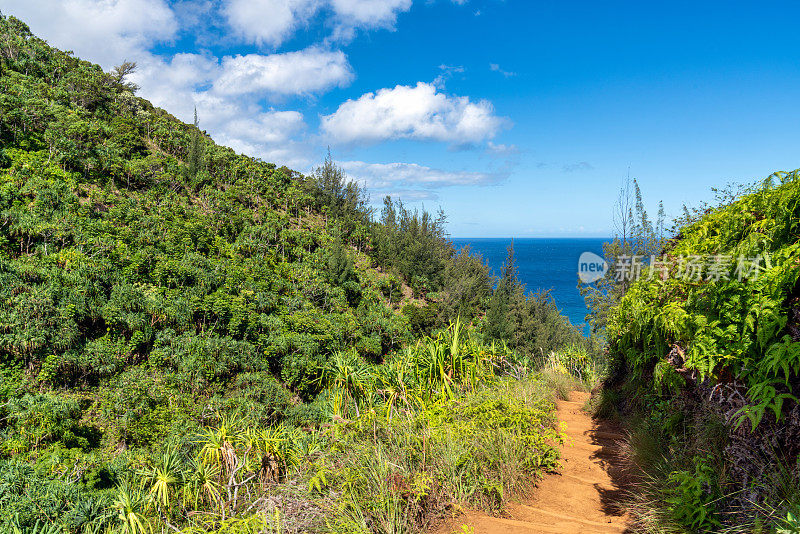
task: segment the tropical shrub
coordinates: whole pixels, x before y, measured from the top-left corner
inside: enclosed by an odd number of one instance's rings
[[[521,393],[497,378],[517,357],[503,343],[484,343],[482,333],[458,318],[479,323],[491,288],[487,267],[447,242],[444,216],[410,210],[389,200],[381,220],[375,220],[365,192],[346,177],[330,158],[309,177],[215,144],[200,128],[202,109],[189,125],[135,95],[136,87],[125,79],[136,66],[127,62],[109,72],[47,45],[16,18],[0,16],[0,320],[0,531],[139,532],[166,530],[225,532],[330,530],[331,511],[351,510],[376,531],[391,518],[414,530],[442,512],[440,503],[458,498],[495,510],[534,473],[553,465],[554,452],[542,439],[554,437],[547,395],[540,383]],[[402,454],[408,470],[389,481],[377,478],[394,469],[381,451]],[[428,472],[429,444],[415,439],[418,431],[431,436],[438,457],[435,473]],[[376,503],[357,496],[379,486],[387,499]],[[442,406],[468,410],[468,418],[446,419]],[[356,450],[370,457],[371,472],[358,471]],[[413,294],[420,309],[399,312]],[[465,459],[470,446],[484,451],[468,464]],[[448,436],[468,439],[460,449],[450,444]],[[505,471],[499,468],[501,457],[514,459]],[[549,329],[560,317],[548,314]]]
[[[616,385],[622,411],[640,411],[645,420],[656,417],[653,407],[668,398],[677,417],[660,446],[671,468],[656,476],[664,488],[678,488],[678,492],[662,501],[672,512],[673,519],[695,531],[722,528],[738,521],[742,508],[756,521],[773,521],[792,504],[765,490],[769,474],[785,465],[793,471],[797,456],[797,396],[800,379],[800,340],[797,315],[800,274],[800,174],[776,173],[737,200],[731,201],[684,226],[659,257],[643,264],[642,276],[631,285],[609,316],[607,332],[610,353],[616,358]],[[712,471],[715,475],[713,483],[707,482]]]

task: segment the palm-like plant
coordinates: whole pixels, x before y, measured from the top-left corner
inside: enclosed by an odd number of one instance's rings
[[[168,446],[158,462],[139,472],[139,474],[142,478],[142,484],[162,507],[168,510],[170,502],[170,496],[184,481],[184,473],[180,455],[175,446]]]
[[[221,502],[221,488],[219,483],[220,471],[219,466],[206,464],[198,458],[193,458],[190,463],[191,467],[184,488],[184,504],[192,503],[195,510],[200,502],[205,502],[218,506]]]
[[[429,399],[435,395],[452,398],[458,385],[462,384],[474,389],[478,383],[492,376],[495,352],[486,350],[484,346],[468,336],[464,336],[464,328],[458,319],[434,338],[428,338],[417,343],[410,351],[411,357],[409,362],[415,374],[416,382],[424,398]]]
[[[105,500],[98,498],[90,497],[76,502],[70,515],[70,523],[73,529],[84,534],[97,534],[107,531],[108,523],[113,520],[113,513],[106,505]]]
[[[137,534],[152,533],[152,529],[149,522],[144,513],[144,511],[148,503],[148,497],[136,490],[123,485],[118,488],[117,494],[112,503],[112,507],[117,513],[117,519],[120,524],[120,531],[124,534]]]
[[[208,465],[216,466],[225,472],[229,472],[234,469],[238,461],[234,445],[239,439],[239,430],[240,425],[238,420],[222,417],[219,425],[215,428],[206,430],[203,434],[200,440],[202,447],[199,456],[202,461]]]
[[[333,388],[337,415],[346,416],[351,402],[356,412],[356,416],[360,415],[358,403],[365,395],[372,381],[372,373],[369,365],[358,358],[357,354],[353,351],[340,352],[333,355],[323,370],[320,380],[329,387]]]
[[[63,528],[59,525],[54,523],[46,523],[38,521],[29,529],[23,529],[19,524],[18,518],[17,516],[10,526],[11,530],[11,534],[61,534]]]

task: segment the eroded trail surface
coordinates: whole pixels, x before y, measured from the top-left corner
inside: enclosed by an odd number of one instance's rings
[[[531,498],[523,503],[508,505],[508,518],[498,518],[472,512],[456,519],[437,531],[438,534],[449,534],[460,531],[463,524],[473,528],[475,534],[510,534],[565,533],[607,534],[628,532],[626,514],[618,506],[623,490],[621,486],[622,471],[618,457],[618,441],[624,438],[614,427],[594,420],[581,409],[590,394],[582,392],[571,392],[570,401],[558,401],[558,419],[566,425],[567,442],[562,447],[562,469],[560,473],[547,475],[540,482]]]

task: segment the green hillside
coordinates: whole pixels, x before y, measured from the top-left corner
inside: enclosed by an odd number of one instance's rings
[[[584,338],[561,316],[551,298],[526,294],[510,262],[496,292],[486,265],[466,251],[457,254],[446,237],[445,220],[386,199],[378,219],[365,192],[347,179],[330,157],[309,176],[219,147],[203,132],[138,97],[126,77],[132,65],[122,65],[110,73],[47,45],[17,19],[0,16],[0,473],[0,530],[16,532],[413,532],[431,524],[456,502],[498,511],[510,497],[529,488],[538,474],[556,464],[552,387],[574,381],[555,360],[549,380],[532,371],[537,356],[570,346],[559,355],[579,377],[595,371]]]
[[[610,316],[607,334],[610,352],[617,357],[618,371],[608,382],[616,388],[606,392],[606,400],[624,412],[638,414],[631,442],[634,460],[646,473],[637,515],[644,527],[665,521],[681,531],[766,531],[790,517],[786,532],[796,532],[800,492],[795,470],[800,452],[800,407],[796,396],[800,391],[800,307],[800,173],[776,173],[737,200],[708,211],[685,226],[665,248],[665,256],[632,285]]]

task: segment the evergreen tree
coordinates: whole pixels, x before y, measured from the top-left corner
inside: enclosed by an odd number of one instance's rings
[[[485,333],[489,338],[506,342],[520,355],[530,357],[548,353],[570,344],[585,343],[585,338],[559,311],[549,291],[527,294],[525,285],[519,281],[515,249],[512,241],[495,290],[490,300],[487,311]]]
[[[464,321],[471,321],[479,311],[485,308],[486,302],[492,293],[492,283],[488,268],[480,255],[473,255],[470,246],[466,246],[446,264],[443,277],[443,287],[439,299],[439,312],[442,324],[447,324],[459,317]]]
[[[190,142],[187,159],[188,173],[190,180],[195,180],[200,169],[203,163],[204,153],[204,149],[201,131],[200,132],[196,106],[195,108],[194,114],[193,128],[191,132]]]
[[[132,92],[136,92],[140,87],[136,84],[125,80],[131,74],[135,72],[137,68],[137,63],[125,60],[122,64],[116,66],[112,69],[111,74],[112,79],[120,86]]]
[[[328,258],[327,269],[330,282],[335,285],[342,286],[347,282],[355,278],[355,273],[353,263],[348,254],[345,247],[341,241],[337,239],[334,243],[333,248]]]
[[[518,291],[522,288],[517,276],[517,268],[513,240],[507,250],[507,257],[503,264],[500,278],[490,300],[486,318],[486,333],[490,338],[505,341],[510,341],[514,330],[513,325],[515,321],[513,315],[515,311],[514,301]]]
[[[657,216],[656,229],[656,236],[659,242],[664,243],[666,237],[665,230],[665,225],[666,215],[665,210],[663,205],[663,201],[659,201],[659,208]]]

